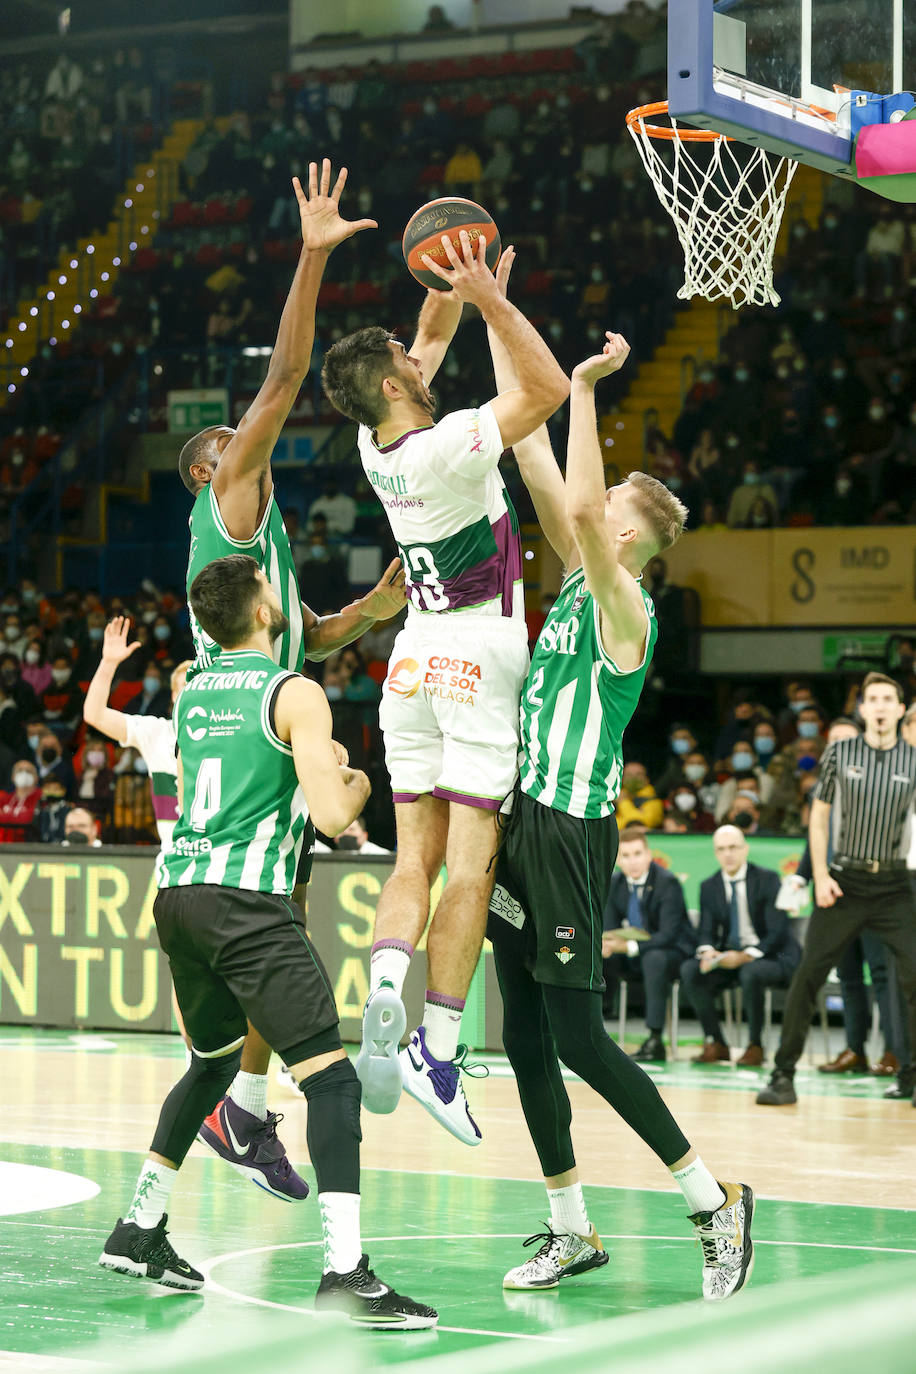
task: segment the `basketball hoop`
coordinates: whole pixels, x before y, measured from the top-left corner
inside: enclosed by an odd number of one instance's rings
[[[761,147],[751,147],[715,131],[679,127],[664,101],[638,107],[627,114],[626,122],[660,202],[673,220],[685,259],[685,283],[676,293],[683,301],[697,295],[711,301],[726,299],[737,309],[743,304],[779,305],[780,297],[773,287],[773,257],[790,183],[799,163],[789,158],[772,155]],[[665,125],[647,122],[660,115],[670,121]]]

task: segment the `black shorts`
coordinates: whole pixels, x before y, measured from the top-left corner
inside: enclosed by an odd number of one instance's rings
[[[518,792],[497,859],[494,892],[491,898],[487,935],[503,956],[520,959],[538,982],[557,986],[604,990],[601,951],[603,917],[618,849],[618,831],[615,817],[581,819],[543,805]]]
[[[336,1006],[326,970],[306,933],[302,911],[284,895],[202,884],[160,890],[154,904],[154,916],[161,945],[169,961],[179,1006],[194,1049],[205,1055],[230,1047],[245,1035],[248,1020],[286,1063],[298,1063],[298,1051],[318,1034],[339,1024]]]

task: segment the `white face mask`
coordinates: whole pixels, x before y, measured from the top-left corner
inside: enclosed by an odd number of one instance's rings
[[[34,776],[30,771],[24,770],[20,770],[13,774],[13,782],[15,787],[19,789],[33,789],[37,784]]]
[[[106,756],[104,751],[100,750],[93,750],[87,753],[86,758],[87,763],[90,767],[98,769],[103,767],[106,761]]]
[[[36,665],[40,659],[40,651],[36,649],[30,649],[26,651],[24,658],[27,664],[32,665]]]
[[[691,793],[679,793],[674,797],[675,806],[682,812],[686,813],[692,810],[696,803],[696,797]]]

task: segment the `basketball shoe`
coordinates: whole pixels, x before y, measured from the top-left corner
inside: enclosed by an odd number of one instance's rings
[[[154,1228],[143,1228],[132,1222],[126,1222],[119,1218],[116,1227],[108,1238],[98,1263],[101,1267],[130,1276],[146,1278],[167,1287],[185,1290],[197,1290],[203,1286],[204,1277],[189,1264],[178,1256],[167,1238],[166,1225],[168,1218],[164,1213]]]
[[[723,1301],[744,1286],[752,1271],[754,1256],[751,1230],[754,1202],[752,1191],[748,1185],[722,1183],[727,1198],[716,1211],[696,1213],[688,1218],[694,1225],[703,1254],[703,1297],[710,1301]]]
[[[369,1267],[368,1254],[363,1254],[356,1269],[344,1275],[331,1271],[324,1274],[320,1282],[315,1301],[316,1309],[344,1311],[356,1325],[376,1329],[418,1330],[436,1326],[439,1315],[434,1309],[397,1293],[377,1277]]]
[[[476,1146],[481,1142],[481,1132],[471,1114],[460,1079],[461,1071],[476,1077],[487,1076],[488,1070],[482,1065],[470,1065],[466,1063],[468,1046],[459,1044],[456,1058],[448,1061],[438,1061],[427,1051],[425,1028],[421,1025],[414,1033],[399,1057],[404,1089],[453,1135],[467,1145]]]
[[[402,1089],[402,1075],[398,1060],[400,1039],[406,1028],[406,1013],[401,998],[390,984],[384,983],[369,997],[364,1008],[361,1046],[355,1061],[356,1072],[362,1086],[362,1106],[374,1113],[385,1114],[395,1111]]]
[[[282,1119],[282,1114],[269,1112],[265,1121],[239,1107],[228,1095],[221,1100],[200,1127],[198,1138],[234,1168],[261,1188],[279,1199],[295,1202],[305,1200],[309,1191],[307,1183],[293,1169],[276,1132],[277,1123]]]
[[[609,1258],[594,1227],[588,1238],[572,1233],[559,1233],[552,1230],[547,1222],[547,1231],[530,1236],[524,1243],[525,1247],[543,1242],[531,1259],[506,1273],[502,1287],[513,1290],[548,1289],[556,1288],[560,1280],[574,1276],[605,1265]]]

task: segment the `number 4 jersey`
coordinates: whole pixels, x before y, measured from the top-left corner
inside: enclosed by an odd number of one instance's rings
[[[366,426],[359,427],[358,446],[364,471],[384,507],[403,561],[411,607],[421,613],[464,611],[524,620],[520,538],[516,514],[497,468],[503,446],[491,404],[452,413],[434,425],[412,431],[381,447]]]
[[[273,722],[277,691],[292,675],[259,651],[223,651],[215,663],[189,679],[173,710],[182,771],[183,807],[174,831],[171,850],[160,859],[159,888],[201,884],[210,884],[289,895],[292,889],[308,817],[307,804],[298,782],[291,747],[279,739]]]

